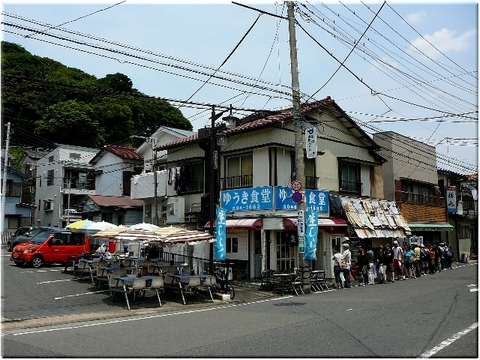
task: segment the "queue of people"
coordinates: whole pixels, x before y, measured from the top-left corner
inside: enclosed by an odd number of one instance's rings
[[[389,282],[393,283],[397,280],[415,279],[419,277],[450,269],[452,268],[452,260],[453,254],[449,243],[447,242],[421,244],[414,242],[410,244],[404,242],[401,247],[396,239],[392,245],[388,244],[379,246],[376,255],[370,246],[359,246],[355,266],[358,270],[359,286],[372,285],[376,283],[385,283]],[[333,255],[336,289],[350,288],[352,280],[356,279],[355,274],[352,273],[352,256],[349,243],[342,243],[342,251],[336,247],[333,248]]]

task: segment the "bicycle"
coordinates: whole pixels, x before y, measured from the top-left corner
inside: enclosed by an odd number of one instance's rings
[[[225,268],[221,267],[215,270],[216,283],[214,291],[219,292],[223,294],[228,294],[230,295],[230,299],[233,300],[235,296],[235,291],[231,283],[228,279],[228,277]]]

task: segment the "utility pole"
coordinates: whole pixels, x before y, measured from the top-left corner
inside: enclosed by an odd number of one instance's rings
[[[301,114],[301,109],[299,83],[298,64],[296,44],[294,5],[294,1],[287,1],[287,10],[289,30],[291,70],[292,84],[292,97],[295,145],[295,171],[296,179],[291,180],[298,180],[303,184],[305,184],[304,161],[303,122]],[[305,240],[304,236],[298,236],[298,264],[301,264],[303,270],[304,265],[303,252],[305,248]],[[298,212],[305,214],[305,202],[303,198],[302,201],[298,203]],[[304,271],[303,276],[309,276]]]
[[[150,138],[151,143],[151,147],[153,152],[154,157],[153,160],[152,168],[154,172],[154,202],[155,225],[159,226],[158,207],[158,200],[157,198],[158,194],[157,190],[158,182],[156,166],[157,162],[157,156],[156,137],[154,138]]]
[[[1,203],[0,224],[0,235],[3,235],[4,230],[5,211],[5,207],[7,191],[6,187],[7,183],[7,173],[8,159],[9,149],[10,127],[10,122],[8,122],[7,125],[6,144],[4,154],[4,164],[2,184],[1,193]]]

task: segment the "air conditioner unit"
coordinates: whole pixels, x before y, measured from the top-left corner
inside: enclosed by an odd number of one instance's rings
[[[171,197],[167,199],[166,222],[167,225],[183,223],[185,222],[185,199],[182,197]]]

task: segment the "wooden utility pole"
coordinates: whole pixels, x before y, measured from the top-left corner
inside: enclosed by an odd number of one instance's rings
[[[287,10],[289,29],[290,55],[291,65],[292,91],[293,115],[295,142],[295,171],[296,179],[291,179],[300,181],[305,187],[304,158],[304,151],[303,120],[301,114],[301,109],[299,83],[298,65],[295,28],[294,1],[287,1]],[[303,256],[305,249],[305,236],[298,236],[298,265],[305,266]],[[305,203],[304,199],[298,204],[298,213],[305,214]],[[304,277],[309,275],[305,273],[303,273]]]

